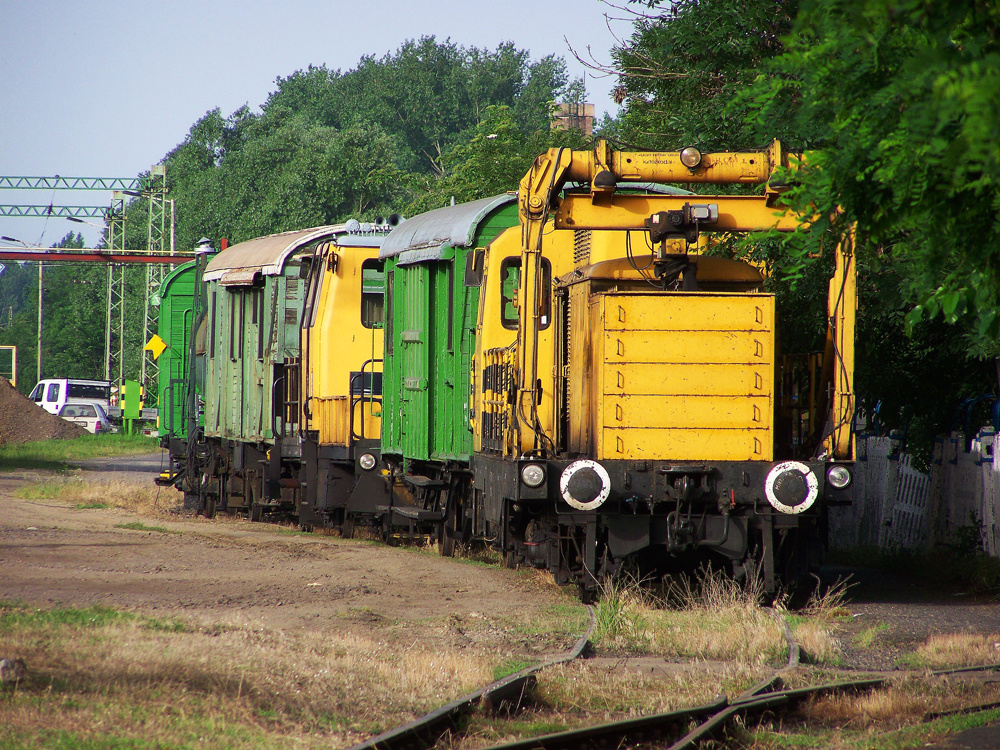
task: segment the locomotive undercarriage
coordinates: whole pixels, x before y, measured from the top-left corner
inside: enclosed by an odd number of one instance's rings
[[[223,512],[233,515],[246,515],[250,520],[261,521],[265,515],[293,517],[297,514],[300,483],[296,476],[298,461],[292,462],[276,457],[276,449],[266,444],[255,444],[215,438],[205,438],[199,435],[177,450],[171,445],[172,459],[175,465],[173,484],[183,491],[185,508],[192,509],[207,517]]]
[[[838,492],[825,486],[803,511],[788,513],[778,511],[766,499],[764,487],[771,464],[744,462],[683,465],[646,461],[601,461],[609,481],[605,500],[586,497],[573,508],[564,497],[566,468],[581,462],[525,459],[515,462],[478,455],[475,461],[475,503],[467,511],[478,533],[490,532],[509,565],[528,564],[550,570],[560,584],[576,583],[585,597],[593,597],[604,580],[626,570],[647,579],[678,571],[695,569],[702,563],[727,570],[736,577],[759,575],[766,591],[795,587],[817,566],[825,540],[825,506]],[[527,487],[520,477],[527,464],[543,465],[547,478],[538,488]],[[814,476],[823,477],[823,463],[812,466]]]
[[[355,442],[350,450],[346,447],[319,445],[311,439],[303,442],[300,476],[302,491],[298,509],[300,525],[318,525],[338,529],[343,537],[352,537],[355,525],[378,525],[379,506],[387,504],[388,486],[379,469],[380,455],[378,440],[361,440]]]

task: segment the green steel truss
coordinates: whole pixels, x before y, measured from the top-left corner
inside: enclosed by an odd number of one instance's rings
[[[82,206],[0,205],[0,217],[44,217],[103,218],[108,211],[108,206]]]
[[[107,289],[108,315],[106,324],[105,369],[105,378],[120,383],[124,376],[125,270],[125,265],[109,263],[107,271]],[[106,234],[108,249],[112,251],[125,251],[125,194],[115,190],[106,218]]]
[[[119,191],[132,191],[143,190],[145,186],[143,178],[92,177],[63,177],[56,175],[50,177],[0,176],[0,189],[55,189]]]
[[[160,253],[173,250],[171,237],[172,223],[167,216],[168,208],[165,165],[154,165],[151,170],[144,193],[149,198],[149,215],[147,239],[147,248],[150,253]],[[143,344],[157,334],[158,326],[159,304],[156,298],[167,270],[165,266],[157,264],[149,264],[146,270],[146,281]],[[142,351],[140,382],[145,390],[146,399],[154,399],[157,392],[157,368],[151,352]]]

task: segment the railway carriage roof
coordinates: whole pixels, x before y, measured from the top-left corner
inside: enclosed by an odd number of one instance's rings
[[[475,240],[475,236],[481,222],[496,209],[518,201],[516,194],[504,194],[453,206],[433,210],[410,219],[395,228],[386,238],[379,253],[382,259],[398,257],[400,263],[412,263],[441,258],[447,249],[457,247],[470,247]]]
[[[223,285],[229,279],[236,283],[250,283],[255,275],[280,275],[288,259],[298,250],[320,241],[328,241],[336,237],[342,244],[354,246],[378,246],[386,235],[349,233],[346,224],[323,226],[260,237],[233,245],[215,255],[208,264],[204,277],[205,281],[222,280]]]

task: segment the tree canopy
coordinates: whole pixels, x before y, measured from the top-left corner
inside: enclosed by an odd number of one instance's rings
[[[550,104],[578,84],[569,80],[564,59],[551,55],[532,61],[528,53],[507,42],[492,50],[424,37],[406,42],[392,54],[364,57],[347,72],[316,65],[280,78],[258,114],[245,107],[225,118],[216,108],[193,125],[186,139],[166,156],[167,180],[177,206],[179,247],[192,247],[202,235],[239,241],[274,232],[396,212],[411,213],[475,193],[488,183],[490,190],[512,190],[529,163],[528,150],[568,135],[549,135]],[[491,153],[491,177],[479,180],[464,162],[482,151]],[[132,242],[139,242],[144,207],[139,200],[129,210]],[[490,148],[483,130],[499,119],[503,143],[513,149]]]

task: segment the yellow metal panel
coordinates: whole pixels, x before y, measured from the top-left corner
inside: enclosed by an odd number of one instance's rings
[[[668,295],[634,295],[610,294],[605,297],[605,330],[656,330],[769,331],[773,329],[773,297],[769,295],[757,295],[681,293]]]
[[[608,331],[604,337],[605,359],[607,363],[631,363],[638,362],[661,363],[699,363],[764,364],[773,362],[773,336],[767,332],[721,331]]]
[[[553,218],[556,230],[571,229],[643,229],[650,216],[656,212],[682,209],[685,203],[712,203],[718,206],[718,221],[710,227],[714,231],[758,231],[772,229],[783,231],[795,231],[800,225],[800,217],[790,210],[769,205],[766,196],[709,196],[637,195],[619,194],[614,196],[610,205],[594,204],[589,194],[565,196]]]
[[[701,429],[708,430],[750,428],[770,428],[772,424],[772,404],[769,396],[748,397],[704,396],[670,396],[654,395],[605,396],[603,419],[604,427]]]
[[[310,402],[310,406],[313,416],[311,426],[319,431],[321,438],[320,442],[326,444],[337,442],[346,444],[346,437],[349,427],[349,402],[347,396],[339,396],[335,397],[314,397]]]
[[[656,459],[671,461],[720,461],[737,460],[770,461],[773,456],[773,438],[769,429],[718,430],[700,429],[616,429],[607,427],[602,430],[600,447],[596,459],[629,459],[633,460]]]
[[[758,365],[722,364],[677,364],[619,363],[604,365],[604,392],[609,395],[624,394],[664,394],[683,395],[687,394],[711,396],[772,395],[774,383],[773,367],[768,363]]]
[[[306,330],[307,391],[305,395],[311,414],[310,429],[318,430],[319,444],[345,446],[350,444],[349,396],[351,373],[360,371],[367,360],[382,358],[383,330],[365,328],[361,323],[362,265],[366,259],[377,258],[379,248],[367,247],[335,246],[338,263],[325,262],[325,277],[317,308],[315,325]],[[377,438],[380,434],[380,418],[366,416],[365,436]],[[360,411],[355,412],[355,432],[360,433]]]

